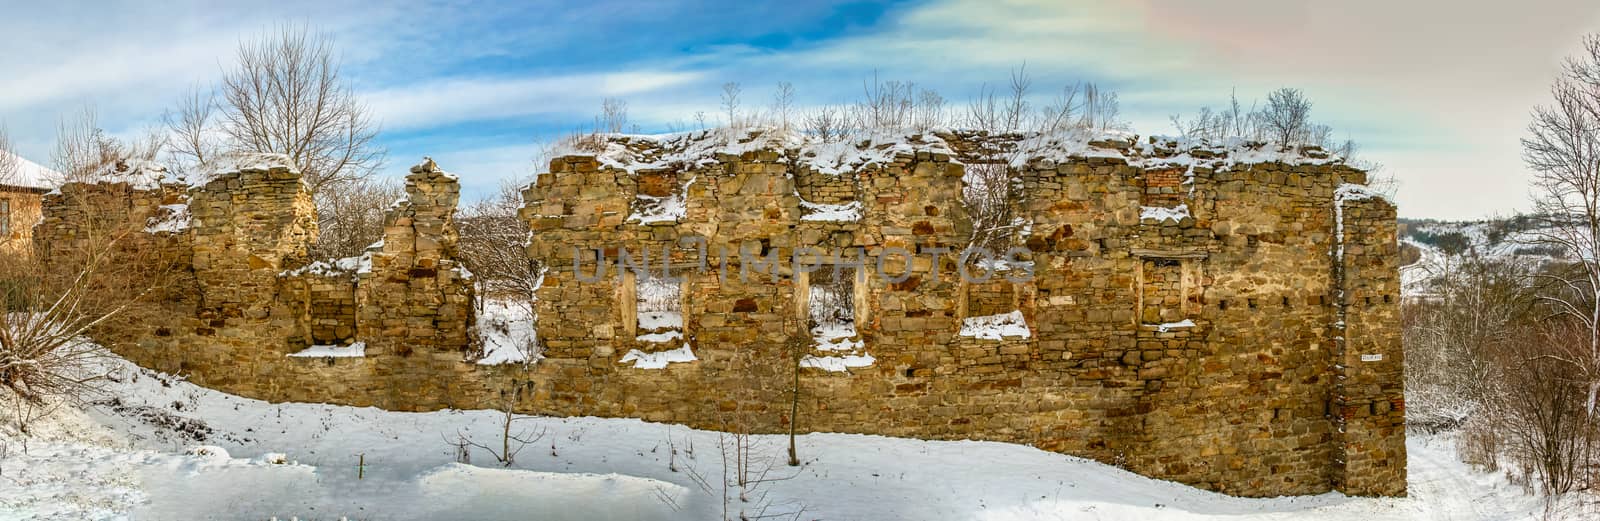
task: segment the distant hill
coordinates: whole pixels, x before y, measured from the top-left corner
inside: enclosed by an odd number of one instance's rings
[[[1398,219],[1402,261],[1402,294],[1409,296],[1423,296],[1429,294],[1430,281],[1457,259],[1472,255],[1494,259],[1517,260],[1534,263],[1563,262],[1567,260],[1565,253],[1556,247],[1542,242],[1540,232],[1549,220],[1531,215],[1518,215],[1513,217],[1468,221],[1446,221],[1430,219]]]

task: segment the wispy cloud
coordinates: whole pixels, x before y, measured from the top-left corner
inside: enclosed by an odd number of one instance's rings
[[[366,98],[376,114],[387,128],[404,129],[447,125],[467,121],[512,118],[540,114],[586,115],[592,113],[603,97],[637,95],[684,85],[702,79],[702,73],[690,71],[632,71],[623,72],[523,77],[467,77],[430,80],[414,85],[403,85],[367,93]]]

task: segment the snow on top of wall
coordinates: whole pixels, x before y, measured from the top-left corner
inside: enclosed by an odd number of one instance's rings
[[[370,273],[372,266],[371,252],[363,253],[363,255],[338,259],[331,261],[316,261],[298,269],[281,271],[279,276],[286,277],[294,277],[308,274],[327,277],[349,275],[353,276],[360,273]]]
[[[365,342],[356,342],[346,346],[320,345],[315,345],[301,351],[289,354],[288,357],[306,357],[310,358],[331,357],[339,358],[354,357],[364,357],[365,346]]]
[[[1337,187],[1334,192],[1336,201],[1347,201],[1364,200],[1376,198],[1386,202],[1390,202],[1387,196],[1369,186],[1350,183],[1344,183]]]
[[[577,156],[594,157],[603,165],[636,174],[642,171],[689,169],[716,163],[719,156],[736,156],[755,151],[793,152],[803,164],[823,174],[836,175],[871,165],[891,163],[896,157],[923,151],[955,155],[945,140],[931,134],[914,134],[878,133],[856,137],[844,142],[825,142],[791,129],[749,127],[745,128],[721,128],[680,133],[651,135],[613,134],[586,137],[559,145],[554,152],[556,156]]]
[[[631,350],[622,357],[621,363],[634,362],[633,367],[637,369],[662,369],[673,363],[684,363],[698,360],[689,344],[686,343],[679,348],[667,351],[647,353],[636,349]]]
[[[215,177],[219,175],[248,171],[257,172],[263,172],[275,169],[286,169],[293,172],[299,172],[299,169],[288,155],[279,153],[261,153],[233,152],[223,154],[204,165],[203,170],[207,177]]]
[[[1192,217],[1187,204],[1180,204],[1175,207],[1146,206],[1141,208],[1141,220],[1148,219],[1152,219],[1162,222],[1169,220],[1176,222],[1183,220],[1181,219]]]
[[[191,216],[188,203],[164,205],[160,206],[157,215],[150,217],[144,232],[153,234],[164,233],[179,233],[191,227]]]
[[[1020,310],[1002,314],[964,318],[959,336],[993,340],[1001,340],[1007,337],[1028,338],[1032,335]]]
[[[1342,260],[1345,249],[1345,242],[1343,206],[1344,201],[1357,201],[1373,199],[1377,199],[1393,205],[1393,203],[1383,194],[1364,185],[1345,183],[1337,187],[1334,192],[1335,232],[1335,248],[1334,255],[1336,259]]]
[[[780,151],[797,158],[800,164],[827,175],[838,175],[920,152],[960,156],[954,143],[985,148],[984,155],[1017,167],[1046,162],[1058,163],[1085,158],[1109,158],[1148,169],[1183,168],[1192,173],[1196,166],[1224,171],[1238,165],[1278,162],[1297,165],[1341,164],[1344,158],[1315,147],[1281,147],[1277,144],[1233,138],[1218,142],[1177,137],[1157,136],[1143,137],[1130,132],[1075,129],[1031,133],[989,134],[963,130],[937,129],[927,132],[867,132],[839,141],[826,142],[792,129],[748,127],[715,129],[667,134],[604,134],[583,136],[556,146],[555,155],[593,157],[603,165],[629,172],[687,169],[715,163],[719,156],[735,156],[754,151]]]
[[[0,156],[8,157],[16,166],[15,171],[9,174],[0,173],[0,185],[46,190],[53,189],[64,176],[52,170],[6,150],[0,149]]]
[[[1014,168],[1041,162],[1060,163],[1079,158],[1111,158],[1126,161],[1129,165],[1150,169],[1184,168],[1191,177],[1196,167],[1225,171],[1235,166],[1277,162],[1294,165],[1321,165],[1342,163],[1344,159],[1315,147],[1281,147],[1273,143],[1232,138],[1216,142],[1207,140],[1165,136],[1152,136],[1142,139],[1136,134],[1119,131],[1091,131],[1080,128],[1022,136],[1017,139],[1015,149],[1005,154]]]
[[[813,203],[800,199],[799,204],[805,213],[800,220],[805,221],[836,222],[852,222],[861,220],[861,201],[853,201],[843,204],[833,204]]]
[[[431,157],[424,156],[422,161],[418,164],[410,168],[411,173],[420,173],[429,172],[437,174],[451,181],[459,181],[459,177],[452,173],[442,170]]]
[[[820,357],[811,355],[804,356],[800,362],[801,368],[816,368],[831,372],[844,372],[851,368],[869,367],[875,363],[875,358],[868,354],[861,355],[827,356]]]
[[[140,159],[127,159],[104,165],[91,176],[95,183],[104,184],[112,184],[125,183],[132,189],[149,191],[160,189],[163,184],[182,183],[182,180],[172,175],[166,167],[156,162]]]

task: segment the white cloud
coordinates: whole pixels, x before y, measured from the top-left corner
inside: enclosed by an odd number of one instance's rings
[[[552,113],[589,114],[595,111],[603,97],[637,95],[684,85],[700,79],[701,73],[683,72],[632,71],[537,77],[464,77],[433,80],[366,93],[365,98],[386,127],[400,129],[439,126],[462,122]]]

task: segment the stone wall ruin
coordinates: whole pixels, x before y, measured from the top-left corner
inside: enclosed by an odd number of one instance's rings
[[[1258,143],[1207,144],[1120,135],[995,136],[964,132],[869,138],[853,143],[822,143],[779,130],[721,130],[662,137],[612,136],[599,149],[563,155],[524,192],[529,256],[547,267],[535,306],[541,360],[525,364],[479,365],[474,285],[454,254],[459,183],[428,161],[406,177],[408,198],[388,211],[384,240],[357,259],[311,264],[304,253],[316,232],[315,210],[293,167],[282,161],[244,165],[201,186],[73,185],[62,189],[130,200],[125,219],[147,219],[186,200],[189,226],[152,233],[162,247],[193,259],[192,300],[171,305],[170,319],[135,331],[107,332],[120,354],[146,367],[186,375],[196,383],[259,399],[338,403],[401,410],[498,407],[510,398],[525,413],[627,417],[724,430],[849,432],[925,438],[1008,441],[1114,463],[1143,474],[1246,497],[1304,494],[1404,495],[1405,456],[1394,207],[1364,188],[1365,174],[1313,148],[1282,152]],[[972,220],[960,203],[967,168],[985,162],[1009,167],[1019,188],[1017,232],[1008,236],[1033,274],[1026,281],[999,264],[987,280],[967,280],[960,253],[972,238]],[[73,222],[87,218],[70,198],[51,195],[35,238],[41,251],[71,243]],[[670,282],[616,267],[623,252],[669,266]],[[850,266],[837,277],[794,269],[797,257],[805,264]],[[799,414],[789,417],[790,380],[800,366]],[[850,316],[821,316],[811,307],[824,299]],[[760,261],[784,259],[767,273]]]

